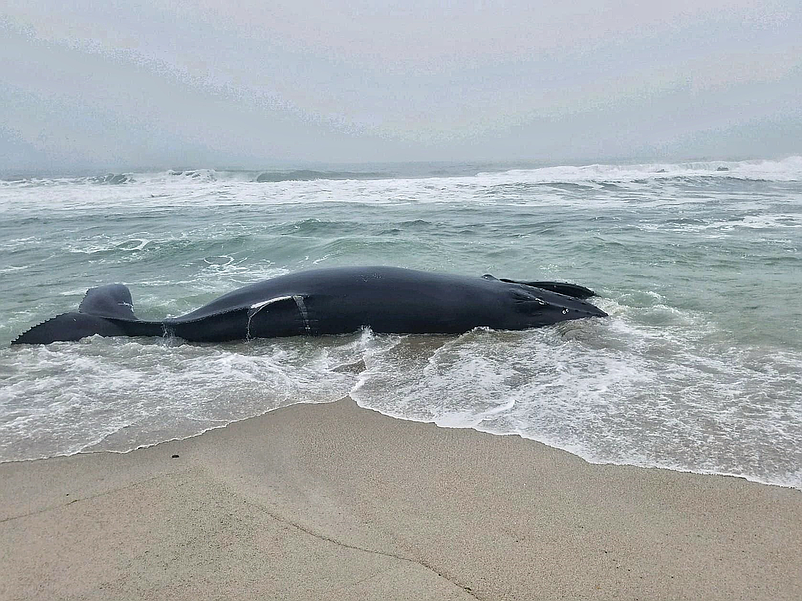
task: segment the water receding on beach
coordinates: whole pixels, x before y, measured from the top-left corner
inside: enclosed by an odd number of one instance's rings
[[[112,174],[78,178],[23,179],[0,181],[0,460],[30,459],[99,449],[120,451],[187,436],[297,402],[328,403],[350,394],[359,404],[398,417],[527,437],[577,453],[588,460],[741,475],[764,482],[802,487],[802,302],[797,291],[802,260],[802,158],[786,160],[673,164],[567,166],[515,169],[469,166],[324,170],[236,172],[205,170]],[[377,335],[368,330],[345,336],[251,341],[218,345],[190,344],[174,339],[89,339],[40,347],[8,347],[17,334],[53,315],[75,309],[88,287],[115,282],[130,286],[139,318],[181,315],[238,286],[304,268],[376,264],[521,279],[564,280],[590,286],[602,296],[594,301],[611,316],[522,332],[473,331],[460,336]]]

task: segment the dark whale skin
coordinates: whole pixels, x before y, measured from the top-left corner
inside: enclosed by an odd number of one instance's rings
[[[62,314],[28,330],[11,344],[45,344],[57,341],[70,341],[97,334],[103,336],[154,336],[171,335],[195,342],[215,342],[286,336],[344,334],[368,327],[378,333],[424,333],[457,334],[481,327],[503,330],[519,330],[545,326],[572,319],[607,316],[604,312],[582,299],[593,296],[593,292],[581,286],[554,282],[521,282],[497,279],[488,275],[480,277],[445,274],[392,267],[345,267],[304,271],[277,277],[237,289],[186,315],[157,321],[138,320],[134,314],[130,291],[124,285],[116,284],[89,289],[77,312]]]

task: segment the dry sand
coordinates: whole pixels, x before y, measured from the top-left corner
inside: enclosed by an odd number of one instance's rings
[[[574,456],[531,441],[392,419],[360,408],[348,399],[328,405],[297,405],[196,437],[124,454],[101,453],[0,465],[0,599],[17,599],[645,599],[802,599],[802,492],[731,478],[627,467],[591,465]]]

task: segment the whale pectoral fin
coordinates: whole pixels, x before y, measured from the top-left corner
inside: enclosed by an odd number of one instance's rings
[[[545,281],[520,281],[501,278],[502,282],[519,284],[532,287],[539,288],[579,299],[585,299],[597,296],[595,292],[583,286],[568,283]]]
[[[514,305],[518,311],[531,312],[547,305],[548,303],[537,295],[535,290],[528,290],[521,288],[510,290]]]
[[[79,313],[101,317],[128,320],[136,320],[133,310],[132,297],[130,291],[124,284],[111,284],[88,289],[78,309]]]
[[[537,318],[532,324],[537,325],[547,325],[568,319],[576,319],[584,317],[603,317],[608,316],[605,312],[584,300],[537,287],[519,287],[510,290],[515,309],[533,318]]]

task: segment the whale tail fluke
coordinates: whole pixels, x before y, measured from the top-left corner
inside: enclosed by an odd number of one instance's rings
[[[109,319],[78,312],[70,312],[61,314],[31,328],[12,341],[12,344],[48,344],[61,341],[76,341],[82,338],[98,334],[102,336],[117,336],[126,335],[125,331]]]
[[[89,289],[79,306],[78,311],[61,314],[33,327],[12,341],[12,344],[47,344],[60,341],[76,341],[89,336],[98,335],[106,337],[115,336],[160,336],[164,332],[160,322],[139,321],[134,314],[131,294],[128,288],[121,284],[112,284]]]

